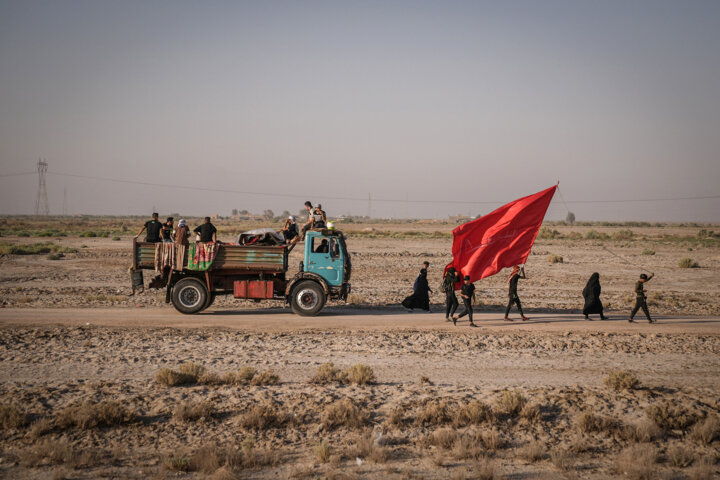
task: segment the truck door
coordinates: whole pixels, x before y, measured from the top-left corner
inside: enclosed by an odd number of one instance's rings
[[[306,238],[306,248],[305,252],[306,256],[305,269],[321,276],[332,286],[338,286],[342,284],[344,263],[343,262],[342,250],[336,238],[318,235],[308,236]]]

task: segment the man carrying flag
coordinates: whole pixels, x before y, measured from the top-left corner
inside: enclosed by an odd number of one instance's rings
[[[471,282],[494,275],[504,268],[525,264],[538,233],[543,220],[557,187],[557,185],[537,193],[521,198],[507,204],[484,216],[459,226],[453,230],[452,262],[446,268],[454,267],[460,274],[461,278],[469,275]]]

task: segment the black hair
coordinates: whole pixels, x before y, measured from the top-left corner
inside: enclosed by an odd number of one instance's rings
[[[174,221],[174,217],[167,217],[167,220],[165,221]]]
[[[310,201],[306,201],[304,205],[310,207],[312,207],[312,203]]]
[[[160,215],[156,212],[155,211],[152,215],[152,217],[157,217]]]
[[[467,274],[464,278],[464,280],[470,280],[470,276],[468,275]]]
[[[206,217],[203,219],[207,222],[210,222],[211,218],[210,217]]]
[[[645,273],[642,273],[640,276],[641,279],[647,280],[648,277],[647,276]]]
[[[319,203],[317,206],[318,209],[321,209],[322,207],[321,203],[320,205]]]
[[[427,261],[425,261],[424,260],[423,265],[425,265],[429,266],[431,264]]]

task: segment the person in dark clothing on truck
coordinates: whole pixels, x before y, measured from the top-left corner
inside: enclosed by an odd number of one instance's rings
[[[162,226],[160,233],[161,241],[164,242],[169,243],[173,242],[173,235],[174,217],[168,217],[166,221]]]
[[[153,212],[151,220],[147,221],[138,233],[135,238],[139,237],[146,230],[146,235],[145,242],[157,243],[161,241],[160,232],[162,225],[158,220],[159,214]]]
[[[459,305],[455,292],[455,285],[459,280],[459,275],[454,267],[450,267],[445,274],[443,280],[443,289],[446,295],[446,321],[450,322]]]
[[[213,242],[217,241],[216,235],[217,231],[215,227],[211,222],[210,217],[205,217],[203,224],[195,228],[193,232],[200,235],[200,242],[206,243]]]
[[[646,301],[646,292],[644,288],[644,283],[650,280],[655,276],[652,273],[649,278],[644,272],[640,277],[635,286],[636,302],[629,318],[627,322],[634,323],[634,317],[639,310],[642,309],[647,318],[649,323],[656,323],[651,318]]]
[[[296,241],[295,240],[299,235],[295,216],[290,215],[286,220],[285,224],[281,230],[282,235],[287,243]]]
[[[471,327],[478,327],[473,321],[473,310],[472,305],[475,288],[474,284],[471,283],[469,274],[464,277],[463,284],[461,288],[461,296],[465,310],[461,314],[456,317],[452,317],[453,324],[456,325],[457,320],[468,314]]]
[[[512,321],[508,315],[513,304],[516,304],[523,321],[530,319],[524,315],[520,301],[517,292],[517,284],[519,279],[526,279],[524,269],[517,266],[514,266],[510,277],[508,281],[509,287],[509,300],[506,308],[504,321]]]

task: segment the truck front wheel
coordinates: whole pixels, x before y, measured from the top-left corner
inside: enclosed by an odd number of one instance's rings
[[[306,280],[301,282],[293,288],[291,299],[291,307],[293,312],[302,316],[316,316],[322,309],[326,302],[326,296],[321,286],[315,281]]]
[[[193,278],[184,278],[175,284],[172,291],[172,302],[174,307],[180,312],[184,314],[194,314],[200,312],[205,308],[208,298],[208,293],[204,284],[198,280]]]

